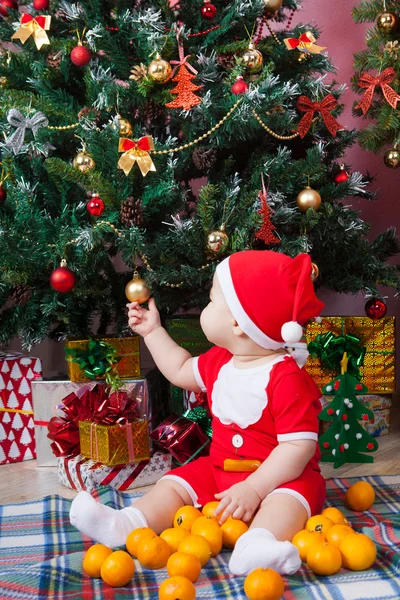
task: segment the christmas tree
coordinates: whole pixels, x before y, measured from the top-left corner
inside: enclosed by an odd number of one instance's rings
[[[398,0],[364,0],[352,10],[355,23],[370,22],[375,25],[369,30],[366,39],[366,48],[355,55],[354,60],[355,75],[352,82],[353,88],[357,93],[362,94],[361,100],[354,106],[354,113],[362,116],[370,122],[359,134],[359,143],[365,149],[376,153],[384,152],[383,160],[386,166],[393,169],[400,168],[400,115],[399,111],[400,101],[400,45],[399,4]]]
[[[1,50],[0,69],[2,96],[0,107],[1,166],[0,205],[0,344],[18,334],[26,348],[45,338],[127,332],[125,287],[135,271],[134,294],[147,283],[164,315],[205,306],[216,263],[230,253],[249,248],[270,248],[294,256],[301,252],[311,253],[317,285],[348,294],[367,289],[374,294],[377,283],[400,289],[397,269],[385,263],[400,248],[392,228],[371,241],[367,237],[369,226],[348,205],[350,195],[371,199],[367,178],[357,172],[338,179],[338,165],[346,148],[354,142],[356,131],[346,131],[341,122],[341,85],[326,82],[323,75],[335,71],[318,29],[307,25],[292,27],[293,15],[300,5],[299,0],[183,0],[175,7],[166,0],[82,0],[72,3],[62,0],[35,0],[18,13],[16,0],[1,0],[0,39],[7,41]],[[263,193],[262,175],[268,183],[268,194]]]
[[[373,457],[362,452],[375,452],[378,447],[377,441],[360,425],[359,420],[368,421],[373,420],[373,412],[362,404],[357,398],[356,394],[367,394],[368,388],[356,378],[350,375],[347,370],[348,354],[344,353],[341,363],[341,374],[323,388],[323,393],[335,396],[321,412],[318,417],[324,421],[334,421],[330,428],[318,439],[322,455],[321,461],[326,462],[334,462],[334,469],[346,463],[366,463],[373,462]]]

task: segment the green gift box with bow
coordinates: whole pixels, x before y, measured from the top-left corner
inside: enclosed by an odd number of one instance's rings
[[[76,382],[82,382],[94,380],[105,380],[112,385],[119,379],[134,379],[140,376],[140,362],[139,339],[138,335],[123,338],[105,337],[94,339],[68,339],[65,344],[65,351],[68,364],[68,374],[71,381]]]

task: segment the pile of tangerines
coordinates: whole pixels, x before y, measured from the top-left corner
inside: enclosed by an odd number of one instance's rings
[[[184,506],[175,513],[173,527],[164,530],[159,536],[149,527],[135,529],[129,535],[126,542],[127,552],[120,550],[114,551],[101,544],[92,545],[84,556],[83,569],[90,577],[101,577],[109,586],[120,587],[131,581],[135,571],[134,556],[146,569],[160,569],[166,567],[169,577],[163,581],[158,590],[159,600],[195,600],[196,592],[194,584],[197,580],[203,567],[211,557],[217,556],[223,547],[232,550],[240,536],[248,530],[248,525],[241,520],[230,518],[220,526],[214,512],[219,503],[215,501],[205,505],[201,512],[193,506]],[[333,575],[343,566],[353,570],[369,569],[376,557],[376,549],[374,544],[366,535],[354,532],[343,513],[336,508],[331,507],[307,520],[306,528],[295,535],[292,541],[298,548],[301,558],[313,572],[319,575]],[[256,569],[245,578],[244,590],[249,600],[279,600],[284,593],[284,581],[278,573],[271,569]],[[348,507],[358,511],[367,510],[373,504],[375,496],[373,489],[367,482],[361,481],[348,488],[345,499]]]

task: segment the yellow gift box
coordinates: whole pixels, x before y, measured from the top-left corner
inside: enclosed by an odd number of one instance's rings
[[[108,466],[138,462],[149,459],[150,455],[148,424],[146,420],[138,420],[128,423],[121,419],[121,422],[114,425],[103,425],[88,421],[79,421],[80,449],[80,454],[85,457]]]
[[[373,320],[367,317],[352,317],[323,317],[321,323],[314,322],[309,324],[306,329],[306,343],[313,341],[317,335],[332,332],[337,335],[350,334],[357,336],[366,348],[364,363],[360,370],[362,377],[361,382],[368,387],[368,393],[391,393],[395,391],[395,317],[387,317],[377,320]],[[330,371],[324,368],[321,364],[320,358],[313,358],[309,357],[305,366],[306,369],[320,389],[338,375],[338,371]]]
[[[139,336],[133,336],[121,338],[107,337],[98,338],[102,341],[111,344],[117,351],[120,359],[116,366],[120,378],[125,379],[134,379],[140,377],[140,357]],[[91,381],[85,376],[84,372],[77,362],[68,360],[68,373],[69,379],[73,382],[80,382]],[[89,341],[88,339],[79,340],[77,339],[68,339],[65,344],[65,349],[83,350],[87,349]],[[96,378],[100,380],[105,378]]]

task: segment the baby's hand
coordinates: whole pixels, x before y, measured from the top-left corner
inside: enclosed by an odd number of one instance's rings
[[[144,337],[148,335],[159,327],[161,327],[161,320],[153,298],[150,298],[148,304],[149,309],[142,308],[138,302],[133,302],[126,305],[129,310],[128,313],[129,325],[134,332]]]
[[[214,513],[217,518],[220,513],[219,523],[221,524],[227,520],[229,516],[231,516],[236,519],[241,519],[249,522],[261,502],[260,498],[252,486],[244,481],[242,481],[232,486],[223,492],[214,495],[217,500],[221,500]]]

